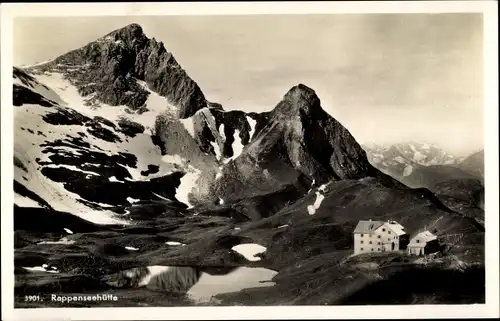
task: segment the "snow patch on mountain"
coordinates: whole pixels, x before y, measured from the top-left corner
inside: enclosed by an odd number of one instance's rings
[[[179,119],[179,120],[190,135],[191,137],[195,138],[195,133],[194,126],[192,118],[187,118],[185,119]]]
[[[181,246],[186,244],[184,244],[179,242],[173,241],[168,241],[164,243],[171,246]]]
[[[61,104],[65,104],[65,102],[57,92],[53,90],[51,86],[45,85],[43,81],[39,81],[39,76],[28,75],[34,79],[20,79],[19,76],[14,73],[13,78],[13,84],[16,85],[22,86],[31,90],[56,103]]]
[[[151,192],[152,194],[163,200],[171,202],[173,200],[164,197],[160,195],[156,194],[158,193]]]
[[[218,161],[221,160],[222,156],[220,149],[220,148],[216,142],[210,142],[210,143],[212,146],[214,150],[216,158]]]
[[[135,203],[139,202],[140,201],[139,199],[135,199],[131,197],[127,197],[127,201],[132,204]]]
[[[394,159],[398,162],[401,163],[405,163],[405,160],[400,156],[398,156]]]
[[[57,241],[43,241],[36,244],[55,244],[70,245],[75,244],[75,242],[74,240],[70,240],[65,237],[64,237]]]
[[[36,272],[40,272],[55,273],[59,273],[59,271],[51,269],[50,271],[42,266],[36,266],[34,267],[21,267],[24,268],[26,270]]]
[[[145,105],[148,111],[140,113],[137,111],[132,111],[125,106],[111,106],[101,102],[88,106],[88,98],[81,96],[76,88],[65,78],[63,74],[54,72],[47,72],[43,74],[34,76],[38,81],[47,84],[50,88],[55,88],[55,92],[59,95],[64,97],[66,101],[66,107],[75,110],[81,114],[92,118],[98,116],[116,123],[128,119],[134,122],[142,125],[145,129],[145,133],[138,134],[134,137],[127,137],[108,126],[112,130],[125,141],[121,143],[109,142],[90,136],[85,139],[105,150],[108,155],[115,154],[121,151],[125,151],[134,155],[138,158],[138,163],[142,165],[136,169],[125,166],[132,176],[134,180],[148,180],[154,177],[161,176],[171,172],[173,168],[161,166],[158,173],[145,177],[140,173],[147,164],[155,164],[158,160],[159,152],[157,147],[153,145],[150,136],[145,134],[154,127],[157,116],[163,113],[175,115],[176,111],[175,107],[169,104],[165,98],[150,90],[144,82],[138,80],[137,83],[150,93]],[[85,132],[86,127],[78,126],[72,130],[76,132]],[[60,129],[64,135],[68,131],[65,127]]]
[[[254,256],[256,255],[264,252],[268,249],[267,248],[258,244],[250,243],[252,244],[240,244],[233,247],[232,248],[233,251],[237,252],[242,255],[249,261],[259,261],[262,259],[259,257]]]
[[[314,215],[318,209],[319,209],[324,198],[325,198],[323,194],[318,191],[316,193],[316,197],[315,201],[311,206],[310,204],[307,208],[309,215]]]
[[[65,168],[75,171],[81,172],[89,175],[100,176],[99,174],[94,172],[90,171],[81,170],[81,169],[77,167],[72,165],[58,164],[47,164],[49,165],[45,165],[45,167],[50,168]]]
[[[223,122],[222,125],[221,123],[218,129],[218,133],[219,132],[223,142],[227,141],[226,140],[225,131],[225,127]]]
[[[329,184],[322,184],[318,189],[318,191],[324,193],[328,185]]]
[[[189,195],[193,189],[196,189],[198,179],[200,179],[201,171],[197,169],[190,165],[189,165],[187,169],[187,173],[180,179],[181,181],[180,185],[177,189],[176,198],[180,201],[187,205],[188,205],[190,209],[193,205],[189,201]]]
[[[189,202],[188,195],[193,191],[191,190],[196,189],[198,180],[201,174],[201,171],[191,165],[187,165],[188,161],[178,155],[166,155],[162,157],[162,161],[177,165],[180,165],[183,169],[185,173],[180,180],[181,182],[179,186],[176,191],[176,198],[181,202],[191,207],[194,206]]]
[[[179,155],[175,154],[176,155],[166,155],[162,156],[162,161],[167,163],[180,165],[184,165],[186,161],[181,157]]]
[[[405,177],[410,175],[412,173],[413,169],[414,168],[410,165],[406,165],[404,169],[403,176],[405,176]]]
[[[240,137],[240,132],[239,130],[235,130],[234,137],[235,140],[232,146],[233,148],[233,154],[234,152],[233,158],[234,158],[240,155],[244,148],[244,146]]]
[[[66,169],[72,172],[86,173],[87,180],[100,175],[97,170],[102,164],[89,162],[79,164],[84,170],[73,165],[54,163],[51,158],[66,155],[82,156],[82,152],[102,154],[115,157],[123,153],[136,157],[135,168],[121,164],[114,165],[124,167],[132,179],[125,177],[127,181],[147,181],[153,178],[172,173],[176,168],[165,162],[161,162],[160,150],[155,146],[146,130],[132,137],[121,131],[124,120],[138,124],[146,129],[153,129],[159,112],[175,114],[175,110],[163,97],[151,92],[146,103],[147,111],[140,113],[130,110],[124,106],[111,106],[95,101],[89,104],[88,97],[80,96],[77,89],[59,72],[46,72],[22,77],[28,80],[14,80],[33,92],[60,103],[52,107],[44,107],[34,104],[24,104],[15,108],[15,154],[27,168],[27,173],[16,167],[15,176],[25,187],[45,200],[56,210],[72,213],[94,222],[105,224],[128,223],[120,219],[111,211],[97,211],[89,205],[98,203],[83,200],[78,194],[67,191],[62,182],[55,182],[40,173],[40,169]],[[109,141],[91,132],[89,125],[76,125],[79,119],[90,119],[98,123],[101,128],[109,133],[114,141]],[[24,198],[17,197],[16,203],[23,206],[36,205]],[[142,174],[150,165],[158,166],[156,173]],[[49,123],[44,118],[49,116],[59,123]],[[111,182],[120,181],[114,175],[107,178]],[[74,117],[66,126],[64,117]],[[107,207],[111,204],[99,204]],[[44,148],[48,143],[51,148]],[[75,146],[75,139],[79,141]],[[69,156],[62,156],[66,160]],[[95,173],[91,168],[96,168]],[[96,120],[100,116],[102,120]]]
[[[246,116],[247,122],[248,122],[250,127],[249,136],[249,143],[250,143],[254,133],[255,133],[255,127],[257,123],[257,121],[252,118],[248,116]]]
[[[414,161],[419,162],[420,162],[426,159],[426,156],[419,152],[420,151],[414,150],[414,155],[413,157]]]
[[[240,135],[240,132],[237,128],[234,132],[233,136],[234,140],[233,144],[231,145],[233,150],[233,154],[232,156],[225,159],[224,158],[224,163],[226,164],[233,160],[241,154],[245,146],[243,145],[242,140],[239,135]],[[223,126],[224,125],[220,126],[223,127]]]
[[[14,204],[20,207],[33,207],[40,208],[43,206],[37,202],[29,198],[18,194],[19,193],[14,193]]]
[[[84,115],[93,117],[98,116],[102,117],[113,122],[117,122],[122,119],[130,119],[144,126],[147,130],[153,128],[158,115],[165,113],[175,115],[177,108],[170,104],[167,99],[150,90],[144,81],[135,80],[141,87],[149,93],[148,98],[144,105],[147,109],[146,111],[132,110],[124,105],[112,106],[102,102],[92,100],[93,96],[91,95],[84,97],[79,94],[78,90],[62,73],[54,72],[45,72],[45,73],[34,76],[38,81],[54,89],[57,94],[65,99],[62,105],[73,109]]]
[[[22,163],[27,167],[27,173],[16,167],[13,176],[29,190],[33,192],[50,204],[52,208],[59,211],[72,213],[92,222],[102,224],[114,224],[119,223],[126,224],[123,220],[117,219],[114,213],[107,211],[98,214],[91,208],[77,201],[82,199],[78,194],[67,191],[62,183],[51,181],[40,172],[35,160],[50,162],[48,158],[52,153],[42,153],[42,147],[40,147],[46,140],[44,136],[33,134],[22,128],[33,128],[33,132],[39,128],[41,133],[50,133],[50,137],[52,141],[66,138],[69,127],[75,128],[75,135],[80,126],[55,126],[46,123],[40,118],[50,110],[47,108],[42,108],[38,105],[26,104],[15,108],[15,123],[20,125],[15,127],[14,155],[20,159]],[[28,180],[21,180],[20,177],[26,177]],[[20,202],[20,198],[16,201]]]

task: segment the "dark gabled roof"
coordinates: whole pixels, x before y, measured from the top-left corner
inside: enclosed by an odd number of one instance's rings
[[[370,234],[374,232],[374,231],[385,223],[386,222],[380,221],[359,221],[353,233],[355,234],[362,233]]]

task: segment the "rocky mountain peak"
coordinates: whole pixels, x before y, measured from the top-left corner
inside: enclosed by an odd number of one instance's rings
[[[299,85],[294,86],[284,95],[284,99],[299,105],[305,105],[303,104],[314,105],[320,105],[320,101],[318,96],[317,96],[315,91],[311,88],[301,83],[297,84]]]
[[[147,37],[140,25],[133,23],[122,28],[115,30],[80,48],[69,52],[55,59],[50,63],[35,67],[42,71],[60,72],[76,86],[83,97],[91,97],[90,106],[102,102],[113,106],[124,105],[134,110],[147,108],[146,104],[149,93],[147,89],[137,83],[137,80],[144,81],[150,89],[165,97],[170,104],[177,108],[177,114],[179,118],[186,118],[192,116],[198,110],[207,106],[207,102],[201,90],[195,81],[191,79],[174,58],[172,53],[168,52],[163,43]]]
[[[316,93],[313,89],[301,83],[294,86],[283,96],[283,101],[274,109],[274,114],[280,114],[286,116],[297,115],[302,112],[304,114],[310,116],[316,115],[319,112],[323,111],[321,107],[321,103],[319,98]]]
[[[322,108],[320,100],[314,90],[303,84],[298,84],[290,89],[267,117],[256,121],[255,134],[248,140],[241,136],[241,144],[246,146],[237,157],[225,167],[221,178],[217,181],[214,193],[225,200],[243,198],[248,190],[255,194],[274,192],[291,185],[297,187],[302,194],[304,185],[306,193],[312,184],[318,186],[334,180],[356,180],[372,177],[379,183],[388,187],[403,187],[399,183],[377,170],[368,162],[366,154],[348,130]],[[224,135],[211,131],[214,137],[233,137],[224,121]]]
[[[135,23],[130,24],[124,27],[113,31],[107,34],[100,39],[109,40],[113,40],[116,42],[124,42],[127,44],[132,45],[137,43],[143,45],[149,40],[146,35],[145,35],[141,26]]]
[[[126,40],[139,39],[145,37],[145,35],[142,28],[139,24],[135,23],[133,23],[119,29],[113,31],[106,35],[106,36],[110,36],[114,37],[118,39]]]

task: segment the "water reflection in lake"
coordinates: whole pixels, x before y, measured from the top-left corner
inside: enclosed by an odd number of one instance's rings
[[[136,268],[123,271],[105,278],[105,281],[109,284],[116,287],[145,287],[150,290],[165,292],[171,294],[186,295],[193,300],[200,303],[206,303],[210,302],[211,298],[217,294],[235,292],[248,288],[272,286],[275,283],[270,281],[278,272],[263,268],[238,267],[226,268],[203,268],[184,266],[150,266],[146,267]]]
[[[187,291],[188,296],[199,302],[206,302],[210,301],[211,297],[223,293],[227,293],[240,291],[247,288],[262,287],[273,286],[274,282],[269,281],[278,273],[269,269],[261,268],[240,267],[229,273],[221,275],[213,275],[206,273],[202,273],[200,278],[196,284]]]

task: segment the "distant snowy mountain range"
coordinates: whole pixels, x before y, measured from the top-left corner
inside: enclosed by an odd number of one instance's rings
[[[426,188],[430,190],[449,207],[456,211],[474,213],[476,217],[481,217],[484,204],[484,150],[474,153],[467,157],[456,157],[447,153],[439,147],[431,144],[415,142],[408,142],[385,146],[372,144],[363,146],[372,165],[410,187],[415,188]]]
[[[361,146],[366,150],[370,163],[380,170],[390,175],[400,178],[409,176],[417,169],[423,166],[428,166],[447,165],[473,172],[478,176],[482,176],[482,163],[485,159],[480,159],[483,152],[481,151],[474,154],[477,159],[476,161],[469,157],[457,157],[447,152],[435,144],[431,144],[422,142],[404,142],[391,145],[365,144]]]
[[[411,174],[415,167],[421,166],[440,165],[455,165],[461,162],[462,158],[458,158],[446,152],[436,145],[432,144],[417,142],[403,142],[392,145],[376,145],[378,144],[363,145],[363,148],[367,151],[367,155],[370,162],[379,169],[387,173],[394,174],[398,176],[407,176]]]

